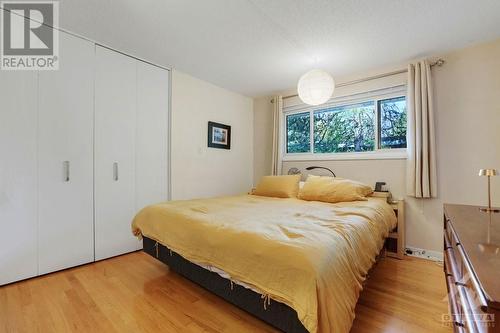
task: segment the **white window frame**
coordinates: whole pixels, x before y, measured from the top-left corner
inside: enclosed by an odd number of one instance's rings
[[[283,161],[307,161],[330,160],[356,160],[379,159],[407,159],[407,148],[393,148],[379,149],[379,134],[378,105],[378,101],[398,97],[406,96],[406,85],[399,85],[397,86],[375,90],[358,94],[333,98],[326,103],[318,106],[311,106],[303,104],[284,108],[281,122],[281,153]],[[320,153],[313,153],[314,135],[313,131],[314,127],[313,119],[314,112],[323,109],[367,102],[373,102],[375,103],[375,148],[373,151],[361,152]],[[287,130],[286,121],[288,115],[309,112],[310,120],[310,152],[300,153],[287,153]]]

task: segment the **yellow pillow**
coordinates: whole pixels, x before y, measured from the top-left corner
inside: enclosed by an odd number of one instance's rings
[[[324,177],[309,175],[304,185],[300,190],[298,197],[303,200],[314,201],[319,201],[332,203],[354,201],[367,201],[366,196],[374,192],[371,187],[356,181],[335,177]]]
[[[264,176],[259,183],[253,193],[255,195],[272,197],[285,198],[297,197],[301,175],[285,175],[283,176]]]

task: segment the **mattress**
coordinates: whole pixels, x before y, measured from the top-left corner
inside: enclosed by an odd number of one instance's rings
[[[210,265],[199,264],[193,263],[196,265],[209,271],[216,273],[220,276],[224,278],[232,281],[232,282],[245,288],[253,291],[258,293],[262,293],[258,289],[251,286],[241,281],[235,280],[236,279],[231,279],[231,276],[227,273],[221,269]]]

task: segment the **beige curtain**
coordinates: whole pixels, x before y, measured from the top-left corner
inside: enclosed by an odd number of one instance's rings
[[[275,96],[272,101],[273,101],[273,122],[272,145],[272,158],[271,175],[280,175],[282,170],[281,150],[280,146],[281,130],[281,121],[283,105],[283,101],[282,96]]]
[[[407,142],[408,146],[407,175],[407,195],[418,198],[430,198],[436,197],[437,193],[435,136],[434,115],[434,109],[432,92],[431,69],[428,61],[422,61],[408,66],[408,83],[407,106],[408,121]]]

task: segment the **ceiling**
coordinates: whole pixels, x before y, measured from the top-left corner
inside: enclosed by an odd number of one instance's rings
[[[336,78],[382,67],[500,37],[500,0],[276,0],[60,0],[60,24],[63,28],[149,61],[179,70],[233,91],[252,97],[266,95],[294,87],[301,74],[314,67],[326,69]]]

